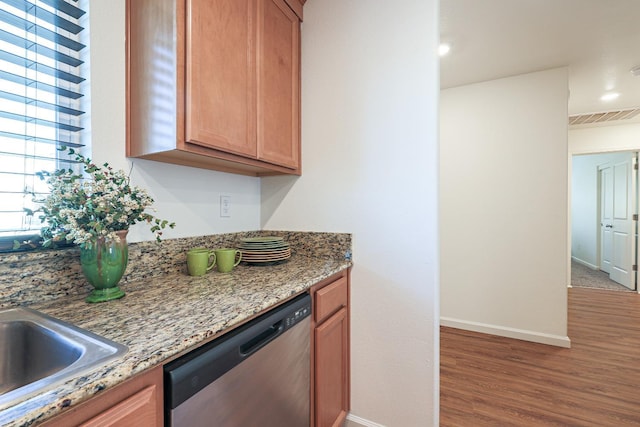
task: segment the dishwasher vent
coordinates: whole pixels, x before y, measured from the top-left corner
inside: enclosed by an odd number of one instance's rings
[[[613,111],[577,115],[569,116],[569,125],[574,125],[606,122],[610,121],[625,120],[631,119],[640,113],[640,108],[635,108],[631,109]]]

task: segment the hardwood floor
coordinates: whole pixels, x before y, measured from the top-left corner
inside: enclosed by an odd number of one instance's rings
[[[449,328],[441,327],[441,344],[440,425],[462,427],[495,426],[640,426],[640,294],[581,288],[570,288],[569,293],[569,335],[573,348],[567,349]]]

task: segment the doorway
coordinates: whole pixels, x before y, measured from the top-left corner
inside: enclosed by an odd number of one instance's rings
[[[630,289],[637,289],[636,255],[637,241],[637,222],[636,218],[638,193],[637,184],[637,152],[627,152],[574,155],[572,159],[572,189],[571,212],[572,223],[571,254],[572,265],[579,264],[594,270],[605,272],[610,279]]]

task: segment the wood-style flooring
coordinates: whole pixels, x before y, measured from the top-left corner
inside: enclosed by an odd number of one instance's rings
[[[440,414],[441,426],[473,427],[486,426],[640,426],[640,294],[581,288],[570,288],[569,293],[569,319],[568,332],[573,348],[567,349],[449,328],[441,327],[441,355]]]

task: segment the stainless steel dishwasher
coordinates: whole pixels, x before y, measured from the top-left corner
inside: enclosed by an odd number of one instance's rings
[[[310,326],[311,298],[307,293],[262,315],[239,328],[168,364],[164,367],[166,424],[172,427],[301,427],[310,425]]]

